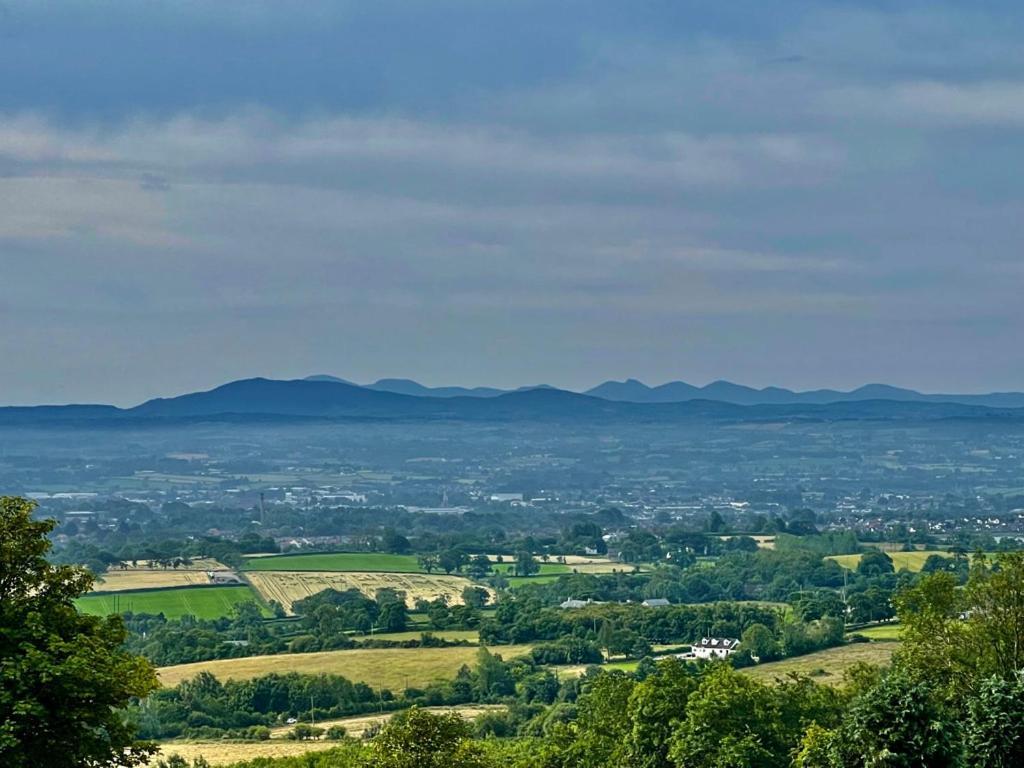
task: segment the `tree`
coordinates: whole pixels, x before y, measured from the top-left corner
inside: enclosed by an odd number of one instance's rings
[[[968,716],[964,727],[966,764],[971,768],[1010,768],[1024,764],[1024,678],[1019,673],[1013,680],[1007,680],[994,676],[983,682],[976,696],[972,697],[968,704]]]
[[[536,562],[532,555],[529,551],[523,550],[516,553],[515,573],[520,576],[529,576],[540,571],[540,564]]]
[[[439,567],[438,556],[429,554],[421,554],[417,556],[417,561],[419,568],[429,574]]]
[[[475,609],[480,609],[485,607],[490,598],[490,594],[486,589],[476,586],[467,586],[462,593],[462,600],[465,605]]]
[[[673,768],[668,756],[669,743],[674,730],[675,720],[685,712],[688,698],[697,686],[698,680],[693,666],[675,659],[670,659],[657,664],[656,671],[635,687],[629,697],[630,730],[625,739],[625,748],[628,764],[637,768]]]
[[[918,766],[930,768],[944,768],[958,765],[955,723],[949,721],[938,704],[934,692],[927,683],[913,680],[903,672],[893,672],[886,676],[879,685],[867,691],[855,700],[834,736],[830,750],[834,755],[833,764],[840,766]]]
[[[56,522],[32,520],[33,503],[21,498],[1,497],[0,502],[0,764],[8,768],[42,768],[130,766],[144,762],[155,749],[134,739],[134,730],[119,713],[133,698],[145,696],[158,685],[149,663],[122,650],[127,634],[120,617],[101,618],[79,614],[73,600],[89,591],[94,579],[82,568],[52,565],[45,559],[51,545],[47,537]]]
[[[451,549],[441,552],[437,560],[439,566],[448,574],[458,570],[469,561],[466,554],[460,550],[456,549]]]
[[[382,730],[374,740],[372,749],[375,768],[486,768],[488,764],[480,747],[471,740],[471,728],[457,712],[437,716],[414,707],[396,715]]]
[[[867,576],[877,576],[895,572],[893,561],[891,557],[882,551],[876,550],[868,550],[862,554],[857,566],[857,572],[862,575]]]
[[[771,630],[762,623],[753,623],[742,633],[741,644],[744,650],[748,651],[759,662],[771,661],[779,656],[779,644]]]

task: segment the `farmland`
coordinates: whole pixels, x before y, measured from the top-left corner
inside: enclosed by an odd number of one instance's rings
[[[904,569],[914,572],[920,572],[929,556],[934,555],[945,557],[952,557],[951,553],[944,551],[936,551],[893,552],[887,553],[892,560],[896,571]],[[830,556],[829,558],[848,570],[855,570],[861,559],[860,554]]]
[[[161,745],[159,756],[166,757],[177,754],[191,761],[198,757],[203,757],[212,765],[222,765],[244,760],[269,757],[282,757],[323,750],[339,746],[338,742],[324,740],[302,741],[288,741],[286,736],[293,726],[281,726],[272,729],[270,741],[252,742],[201,741],[169,741]],[[317,722],[317,726],[326,728],[337,725],[344,727],[347,736],[360,739],[368,728],[387,722],[394,715],[392,711]],[[505,709],[499,705],[465,705],[454,707],[424,707],[425,710],[436,714],[454,712],[467,719],[472,719],[486,712]]]
[[[105,615],[131,612],[136,613],[163,614],[169,618],[177,618],[189,614],[204,619],[213,619],[228,615],[235,604],[246,602],[258,602],[256,594],[246,585],[219,587],[182,587],[144,591],[127,591],[86,595],[75,602],[78,608],[85,613],[96,615]]]
[[[852,631],[850,635],[860,635],[875,640],[900,640],[902,628],[899,624],[886,624],[877,626],[868,627]]]
[[[899,643],[890,641],[886,642],[858,643],[831,648],[806,655],[760,665],[743,670],[744,673],[764,681],[769,681],[784,677],[791,673],[810,676],[817,682],[833,685],[840,683],[846,670],[861,662],[879,666],[887,665]]]
[[[210,584],[206,571],[227,570],[226,566],[212,559],[195,560],[187,567],[172,568],[150,567],[142,560],[138,565],[122,569],[112,568],[96,580],[92,589],[97,592],[115,592],[148,589],[182,587]]]
[[[291,613],[293,603],[329,588],[338,590],[357,589],[372,598],[379,589],[390,588],[406,592],[408,607],[413,607],[417,599],[433,600],[444,596],[450,604],[462,603],[462,591],[473,583],[464,577],[436,574],[408,573],[317,571],[274,571],[250,571],[247,575],[251,584],[265,600],[276,600]]]
[[[158,670],[159,679],[165,686],[173,686],[202,672],[209,672],[221,679],[249,679],[272,673],[293,672],[311,674],[338,674],[353,681],[400,691],[409,686],[423,686],[435,680],[452,678],[463,665],[474,665],[478,650],[475,646],[461,647],[396,649],[358,649],[298,654],[284,654],[209,661],[165,667]],[[494,647],[492,651],[506,659],[524,655],[531,649],[528,645]]]
[[[251,557],[246,559],[245,570],[250,571],[314,571],[351,572],[422,573],[423,569],[419,565],[415,556],[378,553],[312,553],[308,554],[280,555],[264,557]]]

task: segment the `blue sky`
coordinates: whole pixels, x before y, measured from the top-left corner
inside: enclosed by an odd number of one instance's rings
[[[138,401],[252,375],[290,377],[325,371],[357,380],[406,375],[431,383],[588,386],[607,378],[734,380],[756,385],[851,387],[876,380],[934,391],[1024,389],[1021,224],[1024,220],[1024,13],[1013,3],[761,2],[256,2],[0,1],[0,356],[0,402]]]

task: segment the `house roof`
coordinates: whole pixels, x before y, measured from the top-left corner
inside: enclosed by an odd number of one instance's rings
[[[733,650],[738,646],[740,641],[737,639],[729,638],[703,637],[698,645],[702,647],[721,649]]]

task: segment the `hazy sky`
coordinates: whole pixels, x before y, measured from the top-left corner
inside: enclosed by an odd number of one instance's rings
[[[805,388],[882,381],[934,391],[1024,389],[1024,13],[1019,2],[790,2],[375,0],[354,1],[0,0],[0,403],[90,401],[129,403],[254,375],[296,377],[323,372],[361,381],[404,375],[429,383],[588,386],[607,378],[713,380]]]

